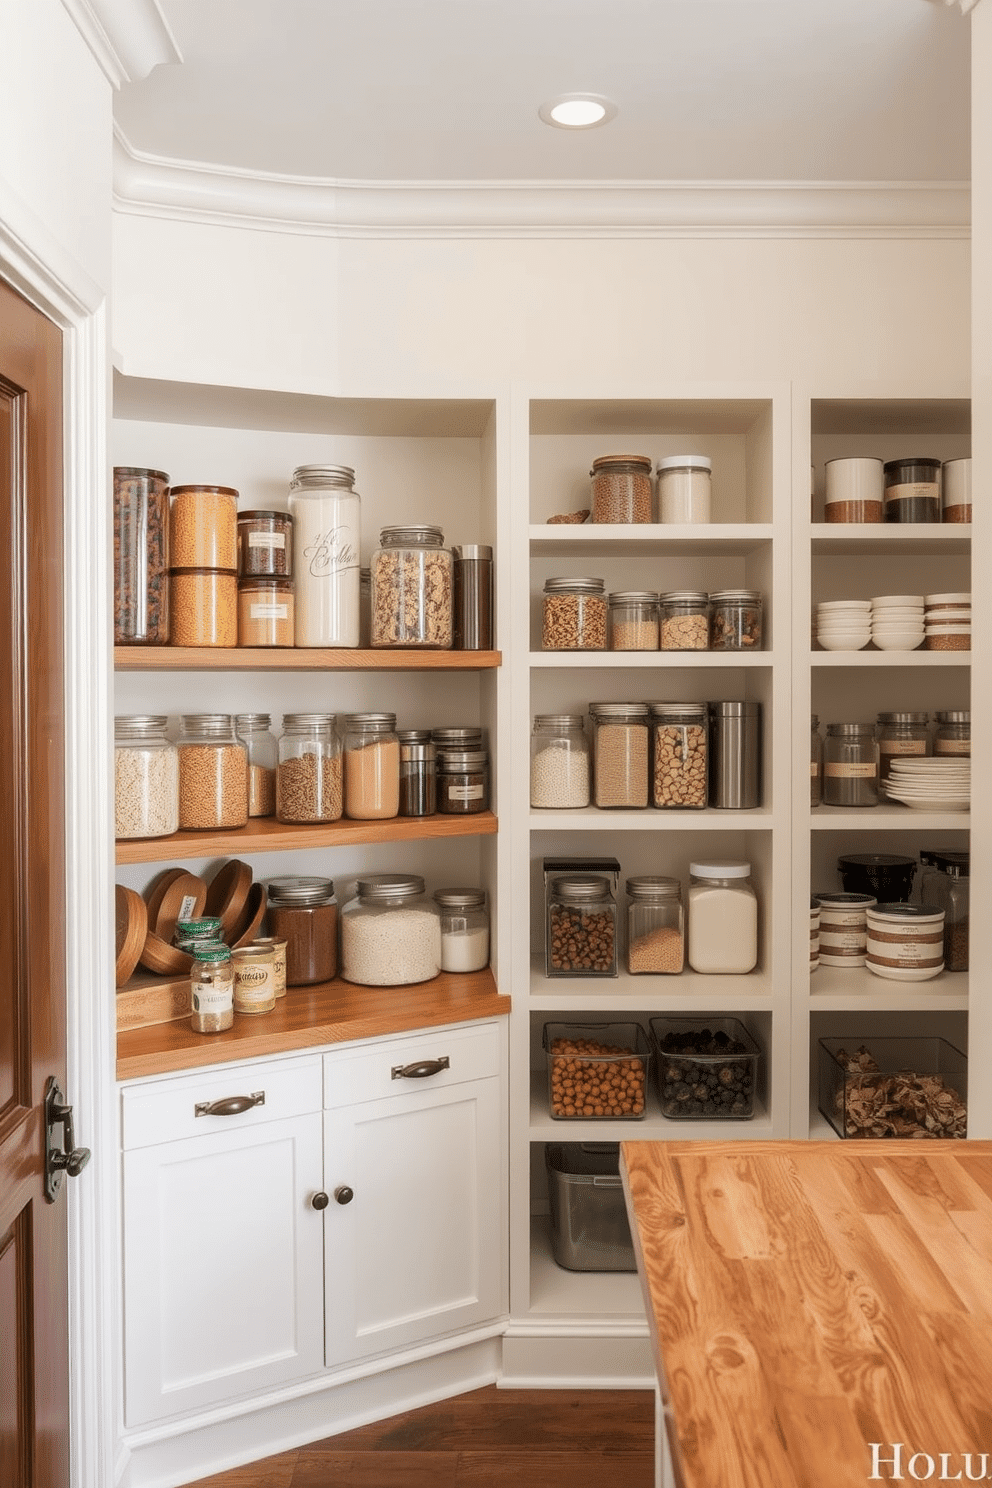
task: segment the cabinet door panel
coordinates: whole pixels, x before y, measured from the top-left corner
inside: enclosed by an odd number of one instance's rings
[[[325,1213],[325,1267],[328,1280],[326,1349],[328,1365],[418,1342],[494,1317],[499,1313],[502,1210],[498,1128],[498,1080],[485,1080],[472,1085],[373,1102],[325,1113],[325,1185],[333,1200]],[[334,1193],[342,1184],[354,1189],[354,1197],[346,1206],[334,1202]]]

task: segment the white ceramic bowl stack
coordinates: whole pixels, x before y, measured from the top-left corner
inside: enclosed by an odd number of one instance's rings
[[[893,595],[874,597],[871,601],[871,640],[878,649],[886,651],[912,651],[922,645],[925,636],[924,597],[920,595]]]
[[[929,594],[925,598],[925,650],[969,650],[971,646],[971,592]]]
[[[964,812],[968,809],[970,802],[970,759],[952,759],[932,757],[894,757],[891,761],[889,777],[879,784],[885,796],[916,810]]]
[[[868,644],[871,638],[871,601],[825,601],[816,606],[816,638],[823,648],[831,651],[860,650]]]

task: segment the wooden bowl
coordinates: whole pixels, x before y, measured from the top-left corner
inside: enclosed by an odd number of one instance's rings
[[[252,870],[249,864],[233,858],[219,870],[207,890],[205,914],[219,918],[221,922],[221,934],[225,941],[238,925],[245,909],[252,883]]]
[[[115,985],[118,989],[125,984],[135,971],[141,956],[147,932],[147,907],[141,896],[135,891],[121,885],[115,886],[116,942]]]
[[[187,975],[193,963],[192,957],[185,952],[179,950],[153,931],[149,931],[146,936],[140,959],[141,965],[151,972],[166,975]]]
[[[154,928],[163,897],[171,884],[183,875],[184,871],[181,867],[173,867],[162,870],[145,890],[144,896],[147,907],[149,925]]]
[[[234,949],[250,944],[256,936],[265,913],[267,901],[267,892],[263,882],[254,882],[251,887],[246,904],[238,924],[229,943]]]
[[[207,886],[202,878],[182,870],[179,875],[169,883],[163,894],[155,917],[149,916],[149,928],[165,942],[172,942],[177,920],[198,918],[203,912],[207,896]]]

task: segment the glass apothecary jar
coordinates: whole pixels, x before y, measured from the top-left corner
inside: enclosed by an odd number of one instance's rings
[[[537,809],[580,809],[590,804],[590,756],[582,715],[551,714],[534,716],[530,755],[530,805]]]
[[[594,735],[593,804],[600,809],[647,808],[649,796],[649,710],[645,703],[592,703],[589,709]]]
[[[892,757],[915,756],[926,756],[929,749],[928,712],[880,712],[877,716],[877,736],[879,748],[879,779],[884,780],[890,776]]]
[[[169,477],[165,472],[139,467],[114,467],[113,478],[114,645],[166,645],[169,640],[170,608],[170,550]]]
[[[706,651],[709,646],[709,597],[706,593],[694,591],[678,591],[661,594],[659,598],[660,631],[659,636],[660,649],[664,651]]]
[[[288,987],[312,985],[332,980],[337,974],[338,907],[333,880],[324,877],[291,876],[270,880],[267,886],[267,922],[270,939],[285,942],[285,980]]]
[[[712,463],[709,457],[697,454],[669,456],[659,460],[657,465],[659,522],[666,524],[701,524],[710,522],[711,502],[711,477]]]
[[[685,950],[685,928],[681,884],[678,878],[656,875],[639,875],[626,879],[627,907],[627,939],[626,962],[629,974],[678,974],[683,970]]]
[[[207,830],[244,827],[248,819],[248,768],[246,747],[236,734],[233,716],[220,714],[196,714],[181,716],[178,744],[179,768],[179,828],[186,830]]]
[[[944,932],[943,949],[945,969],[949,972],[963,972],[969,970],[970,876],[970,854],[966,852],[951,852],[937,856],[937,866],[947,883],[942,898],[944,917]]]
[[[690,866],[687,960],[694,971],[706,974],[746,974],[753,970],[757,962],[757,898],[750,879],[750,863],[740,860],[693,861]]]
[[[172,487],[170,533],[171,562],[175,569],[205,569],[237,573],[237,503],[240,495],[236,489],[218,485],[183,485]]]
[[[652,781],[651,804],[657,809],[705,809],[708,797],[708,704],[654,702],[648,705],[652,737]]]
[[[230,950],[225,944],[201,944],[192,950],[193,963],[190,974],[191,990],[191,1026],[194,1032],[206,1034],[221,1032],[234,1026],[234,973]]]
[[[600,524],[629,524],[650,523],[652,519],[652,459],[647,456],[622,454],[604,456],[594,459],[590,473],[591,485],[591,503],[590,522]]]
[[[380,874],[359,878],[355,895],[342,909],[341,924],[342,975],[346,980],[365,986],[386,986],[414,984],[435,978],[441,970],[441,917],[439,908],[426,894],[422,876]]]
[[[608,604],[605,594],[605,581],[599,577],[554,577],[546,579],[543,589],[542,618],[542,649],[553,651],[598,651],[607,649],[607,626]]]
[[[822,792],[824,749],[823,739],[819,731],[819,717],[815,714],[811,714],[810,775],[810,800],[811,808],[817,808],[822,803]]]
[[[400,773],[400,746],[396,731],[396,714],[387,712],[365,712],[346,715],[344,741],[344,814],[351,819],[372,820],[393,818],[399,814]]]
[[[608,602],[609,648],[618,651],[653,651],[659,649],[658,593],[650,591],[623,591],[610,594]]]
[[[547,886],[546,973],[548,977],[616,977],[618,973],[617,905],[606,876],[592,874],[562,875],[550,881]]]
[[[237,519],[237,547],[239,576],[291,577],[293,573],[293,519],[287,512],[263,510],[241,511]]]
[[[827,726],[824,754],[823,800],[825,805],[858,808],[876,807],[879,801],[879,750],[873,725],[862,723],[832,723]]]
[[[759,651],[763,645],[763,598],[759,591],[741,589],[720,591],[710,594],[710,649],[717,651]]]
[[[167,717],[163,715],[127,715],[115,717],[115,837],[120,840],[169,836],[179,828],[179,778],[178,751],[166,734]]]
[[[238,615],[238,644],[245,647],[277,647],[287,648],[295,646],[295,598],[292,579],[286,578],[249,576],[238,581],[237,597]]]
[[[922,523],[939,522],[941,518],[940,460],[926,457],[889,460],[884,465],[884,521],[899,523]]]
[[[445,548],[442,528],[430,525],[383,527],[380,534],[380,546],[373,555],[371,565],[371,644],[373,648],[404,647],[451,648],[453,632],[453,577],[451,552]]]
[[[343,813],[343,774],[341,742],[334,713],[291,713],[283,716],[283,732],[279,740],[276,780],[276,816],[281,823],[304,823],[337,821]]]
[[[437,811],[442,814],[471,814],[486,811],[489,806],[489,758],[486,750],[440,750],[437,756]]]
[[[936,727],[933,742],[933,756],[971,756],[971,736],[970,711],[958,710],[943,710],[935,713]]]
[[[294,523],[295,571],[295,644],[300,647],[357,647],[359,643],[360,587],[361,499],[354,487],[355,469],[341,465],[304,465],[294,471],[290,487],[289,508]]]
[[[248,775],[249,817],[270,817],[276,812],[276,781],[278,758],[278,750],[275,737],[271,731],[271,716],[267,713],[245,713],[235,715],[235,730],[247,749]]]
[[[479,888],[449,888],[436,891],[433,897],[439,908],[441,920],[441,970],[446,972],[467,973],[484,969],[488,965],[490,930],[485,891]]]
[[[399,752],[399,816],[417,817],[433,815],[436,810],[436,748],[429,729],[398,730]]]

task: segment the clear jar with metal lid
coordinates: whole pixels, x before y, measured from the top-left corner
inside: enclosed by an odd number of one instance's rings
[[[178,744],[179,766],[179,827],[186,830],[205,830],[244,827],[248,819],[248,776],[247,749],[236,733],[233,716],[221,714],[181,715]]]
[[[593,577],[553,577],[545,580],[543,592],[542,615],[542,649],[547,650],[599,651],[607,649],[607,619],[608,607],[604,579]]]
[[[656,875],[640,875],[627,878],[627,969],[630,974],[679,974],[684,968],[685,930],[681,885],[678,878]]]
[[[245,713],[235,715],[235,728],[239,738],[244,742],[247,751],[248,777],[249,817],[266,817],[274,815],[276,810],[276,782],[278,751],[276,740],[271,730],[271,716],[267,713]]]
[[[884,465],[884,521],[900,523],[928,523],[941,521],[940,460],[926,457],[887,460]]]
[[[660,649],[664,651],[706,651],[709,646],[709,595],[703,592],[693,591],[677,591],[659,594],[660,631],[659,636]]]
[[[400,750],[396,729],[396,714],[387,712],[369,712],[344,715],[344,814],[351,819],[372,820],[393,818],[399,814]]]
[[[671,703],[653,702],[648,705],[652,737],[652,781],[651,804],[658,809],[703,809],[707,806],[708,788],[708,705],[704,703]]]
[[[293,876],[270,880],[267,886],[267,927],[271,938],[285,942],[285,979],[288,987],[318,984],[332,980],[337,975],[337,942],[338,908],[333,881],[327,877]]]
[[[534,716],[530,755],[530,806],[537,809],[580,809],[590,804],[590,755],[582,715],[548,714]]]
[[[358,647],[359,641],[361,514],[361,499],[354,487],[355,469],[341,465],[304,465],[293,471],[288,504],[294,522],[295,572],[295,644],[300,647]]]
[[[877,735],[879,750],[879,777],[882,781],[890,776],[892,757],[915,756],[926,756],[929,750],[928,712],[880,712],[877,716]]]
[[[446,972],[467,973],[484,969],[489,963],[489,918],[486,908],[486,894],[482,888],[439,888],[433,896],[440,910],[441,922],[441,970]]]
[[[264,1014],[274,1010],[276,998],[275,954],[271,947],[257,944],[234,948],[231,953],[234,970],[234,1007],[236,1013],[251,1015]]]
[[[279,740],[276,782],[276,815],[279,821],[287,823],[313,823],[339,820],[343,811],[343,773],[341,740],[336,727],[336,715],[332,713],[291,713],[283,716],[283,732]]]
[[[763,648],[763,599],[760,591],[741,589],[719,591],[710,594],[710,649],[717,651],[757,651]]]
[[[709,457],[697,454],[667,456],[657,462],[659,520],[663,524],[701,524],[710,522],[711,502],[711,477],[712,463]]]
[[[546,936],[546,974],[550,977],[616,977],[618,973],[618,945],[617,906],[607,878],[592,873],[559,876],[548,884]]]
[[[958,710],[945,710],[936,712],[935,719],[937,726],[933,741],[933,756],[971,756],[971,736],[970,711]]]
[[[944,915],[944,930],[943,949],[945,969],[949,972],[963,972],[969,970],[970,878],[970,852],[964,851],[937,854],[937,867],[946,880],[946,887],[942,900]]]
[[[589,519],[591,523],[612,524],[650,523],[652,519],[652,460],[649,456],[620,454],[595,458],[590,472],[592,505]]]
[[[927,907],[902,903],[875,905],[866,911],[866,966],[871,973],[888,980],[917,981],[934,979],[943,970],[944,912]]]
[[[432,729],[429,735],[439,754],[447,750],[459,751],[480,749],[484,747],[483,729],[477,726],[444,726]]]
[[[381,528],[379,547],[371,559],[371,644],[373,648],[400,647],[451,648],[453,635],[453,577],[451,552],[444,547],[443,530],[437,526],[424,524]]]
[[[651,591],[623,591],[610,594],[608,602],[609,642],[610,649],[620,651],[651,651],[659,649],[658,593]]]
[[[593,804],[600,809],[646,808],[649,800],[649,710],[645,703],[592,703],[589,708],[594,737]]]
[[[815,714],[811,714],[810,774],[810,800],[811,808],[817,808],[822,803],[822,791],[824,748],[823,739],[819,732],[819,717]]]
[[[687,959],[693,971],[706,974],[745,974],[753,970],[758,958],[757,929],[757,898],[750,880],[750,863],[742,860],[725,859],[690,862]]]
[[[226,945],[201,943],[192,950],[193,965],[190,972],[191,990],[191,1027],[195,1032],[207,1034],[221,1032],[233,1026],[234,1020],[233,990],[234,974],[230,950]]]
[[[171,563],[174,569],[197,569],[237,571],[237,503],[240,495],[236,489],[218,485],[191,485],[171,487],[170,534]]]
[[[436,748],[431,738],[430,730],[422,729],[398,730],[399,754],[399,815],[417,817],[433,815],[436,810]]]
[[[239,576],[291,577],[293,572],[293,519],[287,512],[270,510],[241,511],[237,518],[237,551]]]
[[[426,896],[423,877],[415,875],[377,874],[357,879],[355,896],[343,906],[341,923],[342,974],[346,980],[365,986],[413,985],[436,977],[441,971],[441,919],[439,907]]]
[[[113,470],[114,645],[163,645],[168,643],[170,618],[169,474],[148,468],[120,466]]]
[[[486,750],[441,750],[437,756],[437,811],[442,814],[471,814],[486,811],[489,806],[489,758]]]
[[[879,804],[879,750],[873,725],[865,723],[832,723],[827,726],[824,754],[823,800],[826,805],[859,808],[873,808]]]
[[[295,643],[295,599],[293,581],[288,578],[251,575],[238,581],[237,597],[238,613],[238,644],[244,647],[293,647]]]
[[[179,775],[177,750],[166,734],[167,717],[163,715],[123,715],[115,717],[115,837],[120,840],[169,836],[179,828]]]

